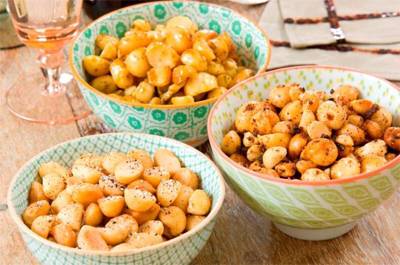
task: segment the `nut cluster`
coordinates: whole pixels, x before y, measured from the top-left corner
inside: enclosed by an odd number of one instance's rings
[[[322,91],[306,91],[298,84],[278,85],[272,89],[267,100],[260,102],[249,102],[243,105],[238,109],[232,129],[226,133],[221,142],[221,150],[236,162],[252,170],[262,174],[278,178],[287,178],[295,180],[313,181],[346,178],[378,168],[396,157],[400,149],[400,127],[392,127],[392,114],[384,108],[367,99],[361,99],[359,90],[353,86],[343,84],[329,94]]]
[[[168,20],[165,25],[161,24],[157,25],[153,28],[148,22],[142,19],[138,19],[133,22],[132,26],[121,39],[108,35],[101,34],[96,37],[96,54],[83,57],[83,66],[87,73],[93,78],[90,83],[93,87],[102,92],[122,100],[135,103],[185,105],[198,101],[218,97],[235,84],[253,75],[252,70],[239,66],[235,46],[230,36],[225,32],[220,34],[211,30],[199,30],[197,25],[189,18],[184,16],[177,16]]]
[[[40,236],[66,246],[89,250],[128,250],[157,244],[190,230],[203,220],[210,210],[211,206],[211,199],[205,191],[199,188],[200,180],[196,173],[188,168],[183,167],[179,159],[170,151],[166,149],[158,149],[152,158],[149,153],[143,150],[136,149],[127,153],[113,152],[104,155],[86,154],[77,159],[69,170],[55,161],[42,164],[38,171],[38,178],[32,183],[29,193],[29,205],[22,214],[23,222]]]

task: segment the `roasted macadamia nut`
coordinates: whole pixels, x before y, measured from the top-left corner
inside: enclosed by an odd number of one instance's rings
[[[33,222],[37,217],[48,214],[50,210],[50,205],[48,201],[46,200],[41,200],[33,203],[28,206],[24,211],[22,215],[23,220],[26,225],[31,226]]]
[[[400,127],[392,127],[393,118],[390,112],[369,99],[360,98],[360,92],[357,87],[348,84],[340,85],[335,89],[331,89],[330,94],[319,90],[313,90],[305,91],[300,84],[282,84],[272,88],[267,99],[260,101],[250,101],[239,106],[234,122],[229,131],[224,137],[221,143],[221,149],[235,162],[261,175],[298,180],[314,181],[347,178],[382,167],[387,161],[393,160],[400,150]]]
[[[301,180],[306,181],[319,181],[330,180],[330,178],[328,174],[322,170],[318,168],[309,168],[302,173]]]
[[[339,159],[331,168],[331,178],[334,179],[338,179],[351,177],[360,173],[361,172],[360,165],[359,161],[353,156],[349,156]]]
[[[299,124],[303,113],[301,101],[297,100],[296,100],[289,103],[283,107],[279,114],[280,119],[286,121],[290,121],[297,125]]]
[[[321,103],[318,108],[317,113],[318,120],[324,122],[329,128],[334,129],[338,129],[342,127],[345,122],[347,118],[346,110],[340,105],[333,101],[326,101],[322,103]]]
[[[30,188],[29,195],[29,204],[33,203],[37,201],[43,200],[47,200],[47,198],[45,194],[44,193],[42,184],[36,181],[34,181],[31,186]]]
[[[174,179],[181,183],[182,184],[190,187],[193,189],[197,189],[200,181],[198,175],[194,172],[188,168],[180,168],[172,177],[172,179]]]
[[[335,90],[333,94],[333,96],[336,102],[340,103],[338,104],[346,105],[350,103],[352,101],[358,99],[359,95],[360,94],[358,89],[356,87],[349,85],[342,85],[336,89]]]
[[[280,108],[282,108],[290,102],[292,101],[292,100],[289,93],[290,89],[290,86],[282,85],[278,85],[280,86],[277,86],[270,91],[269,98],[272,104],[277,107]]]
[[[378,139],[380,140],[375,140],[368,143],[360,147],[355,150],[355,155],[362,158],[363,157],[370,155],[374,155],[383,156],[386,154],[387,150],[386,143],[382,140]]]
[[[400,151],[400,127],[390,127],[386,129],[384,135],[384,140],[387,145],[397,151]]]
[[[276,147],[272,147],[266,150],[264,154],[263,155],[263,164],[265,168],[269,168],[271,169],[275,167],[278,163],[284,159],[287,153],[287,152],[286,148],[278,146]]]
[[[134,149],[127,153],[113,152],[106,154],[85,153],[79,156],[68,168],[52,161],[39,166],[40,173],[30,186],[28,198],[29,204],[21,215],[23,222],[35,233],[43,238],[65,246],[86,250],[111,251],[136,249],[160,243],[188,231],[205,219],[212,207],[212,199],[201,186],[201,176],[191,169],[186,167],[172,151],[164,148],[150,151],[154,156],[154,160],[148,150]],[[258,152],[256,145],[250,145],[249,156],[261,158],[265,149],[261,144]],[[266,102],[262,102],[263,107],[273,107]],[[245,156],[237,160],[248,161]],[[279,177],[275,170],[269,169],[273,173]],[[268,171],[263,166],[260,172]],[[191,215],[189,223],[185,220]],[[254,142],[259,140],[254,135]],[[233,157],[240,154],[234,152]]]
[[[186,226],[186,218],[185,214],[179,207],[173,206],[168,206],[170,207],[162,208],[159,215],[159,220],[163,223],[164,227],[164,234],[165,234],[170,237],[174,237],[179,235],[180,234],[185,230]]]
[[[241,140],[239,136],[235,131],[231,130],[226,134],[225,135],[222,141],[221,148],[226,154],[231,155],[234,153],[236,153],[239,149],[241,145]]]
[[[319,166],[326,166],[330,165],[335,162],[335,161],[338,156],[338,151],[337,147],[332,140],[327,139],[323,138],[318,138],[310,141],[305,147],[301,154],[301,159],[309,160],[313,162]]]

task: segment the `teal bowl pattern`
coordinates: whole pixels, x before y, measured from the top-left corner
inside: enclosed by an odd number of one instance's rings
[[[314,229],[320,229],[333,228],[353,223],[366,214],[372,211],[393,194],[400,182],[400,157],[396,158],[380,169],[348,179],[319,182],[310,182],[294,181],[261,176],[235,163],[224,154],[219,147],[223,136],[234,122],[236,111],[240,105],[249,101],[266,99],[271,88],[284,83],[299,83],[307,90],[323,90],[327,92],[341,84],[348,84],[356,86],[360,89],[361,97],[369,99],[387,108],[394,116],[394,124],[400,125],[400,92],[396,86],[384,80],[362,73],[345,69],[323,66],[307,66],[303,67],[294,67],[272,71],[251,79],[233,88],[218,100],[211,111],[208,123],[208,131],[214,159],[219,166],[226,174],[226,179],[228,183],[251,208],[269,218],[275,223],[287,226],[291,228]]]
[[[201,28],[206,28],[221,32],[228,32],[237,46],[237,51],[242,63],[258,72],[265,70],[269,62],[270,56],[270,43],[263,31],[248,20],[232,10],[220,6],[204,3],[186,1],[184,2],[154,2],[136,5],[115,11],[100,18],[88,26],[75,40],[70,50],[70,66],[73,74],[77,81],[82,94],[91,109],[100,118],[110,127],[120,131],[127,131],[160,135],[186,142],[192,145],[199,145],[207,140],[207,118],[209,111],[216,99],[201,101],[185,107],[163,106],[151,106],[143,104],[130,104],[113,98],[99,92],[93,88],[86,82],[87,78],[82,66],[82,58],[87,55],[94,54],[94,44],[96,36],[102,33],[122,37],[135,19],[144,18],[153,25],[166,22],[170,18],[177,15],[189,16]]]
[[[158,136],[129,133],[112,133],[85,137],[60,144],[39,154],[24,165],[16,175],[11,183],[8,193],[8,205],[12,219],[17,225],[27,246],[40,263],[51,265],[58,264],[62,265],[73,264],[105,264],[109,265],[126,264],[188,264],[195,258],[206,243],[213,229],[218,212],[223,203],[225,191],[223,179],[218,169],[205,155],[193,148],[177,141]],[[42,238],[31,231],[22,221],[20,216],[26,207],[29,188],[37,173],[38,168],[41,163],[54,160],[64,165],[69,165],[83,153],[87,152],[102,153],[113,151],[127,152],[134,148],[142,148],[153,154],[157,148],[167,148],[174,152],[188,168],[192,169],[200,176],[202,188],[212,197],[212,207],[211,211],[204,221],[192,230],[178,237],[154,246],[136,250],[115,252],[86,251],[62,246]]]

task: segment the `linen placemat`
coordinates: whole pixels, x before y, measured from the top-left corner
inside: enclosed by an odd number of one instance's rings
[[[279,0],[279,5],[285,28],[289,41],[292,47],[302,47],[325,44],[331,44],[336,43],[338,33],[347,43],[370,44],[379,44],[400,43],[400,0],[291,0]]]
[[[327,45],[319,45],[316,47],[304,49],[297,49],[291,48],[290,40],[287,34],[284,19],[281,13],[280,0],[270,0],[262,14],[259,24],[267,33],[273,45],[270,68],[278,67],[296,64],[321,64],[330,65],[353,68],[393,80],[400,80],[400,43],[391,43],[386,45],[372,44],[335,44],[327,43]],[[360,2],[357,0],[351,1],[344,1],[349,3]],[[300,2],[313,1],[315,0],[304,0]],[[396,32],[400,32],[399,28]],[[342,6],[342,9],[346,7]]]

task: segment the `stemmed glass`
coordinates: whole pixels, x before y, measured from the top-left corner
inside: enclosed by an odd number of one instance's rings
[[[78,30],[82,5],[82,0],[8,0],[8,9],[15,29],[22,42],[29,47],[36,48],[38,52],[37,60],[44,76],[38,76],[21,73],[16,83],[7,91],[6,102],[9,110],[15,115],[23,119],[34,122],[50,124],[65,124],[87,116],[91,111],[77,98],[81,97],[71,75],[60,71],[65,61],[63,50],[66,44],[72,40]],[[74,106],[71,110],[71,101],[74,101]]]

